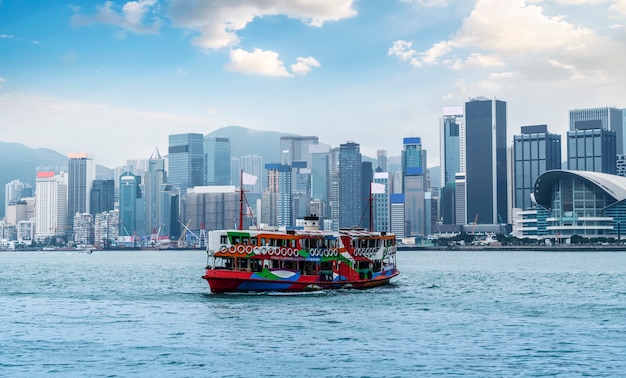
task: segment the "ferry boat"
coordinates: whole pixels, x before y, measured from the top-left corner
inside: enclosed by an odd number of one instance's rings
[[[319,217],[312,215],[305,218],[305,229],[282,232],[274,230],[227,230],[209,231],[207,250],[208,260],[205,274],[202,278],[206,279],[213,293],[261,291],[295,292],[347,288],[364,289],[388,284],[399,272],[396,267],[396,239],[394,234],[368,231],[362,228],[342,229],[337,232],[319,230]]]

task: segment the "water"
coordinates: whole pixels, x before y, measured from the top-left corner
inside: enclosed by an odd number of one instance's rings
[[[623,376],[626,371],[626,252],[398,252],[398,263],[402,273],[392,285],[364,291],[346,290],[300,294],[211,294],[205,281],[200,278],[206,261],[203,251],[98,252],[88,255],[66,252],[0,252],[0,376],[70,376],[279,377],[311,376],[319,377],[512,376]]]

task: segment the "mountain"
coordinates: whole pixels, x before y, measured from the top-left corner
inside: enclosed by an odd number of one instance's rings
[[[5,198],[5,185],[11,181],[16,179],[35,187],[36,173],[39,170],[50,170],[58,171],[63,169],[67,171],[67,164],[68,160],[67,156],[50,149],[45,148],[33,149],[18,143],[0,142],[0,198],[3,202],[0,206],[0,218],[4,218],[5,212],[4,200]],[[96,177],[100,179],[113,178],[113,171],[105,167],[96,165]]]

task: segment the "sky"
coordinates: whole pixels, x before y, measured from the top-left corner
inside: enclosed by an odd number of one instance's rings
[[[421,137],[423,148],[428,151],[428,167],[439,165],[439,121],[444,107],[463,105],[468,99],[482,96],[507,101],[508,143],[523,125],[547,124],[550,132],[566,136],[570,109],[612,106],[626,108],[626,0],[230,0],[44,1],[0,0],[0,140],[38,148],[51,148],[61,153],[88,152],[98,164],[112,168],[125,164],[126,160],[148,158],[156,147],[165,155],[170,134],[210,132],[232,124],[254,129],[318,136],[321,142],[335,146],[348,141],[359,143],[363,154],[375,158],[377,150],[385,149],[389,156],[399,156],[404,137]]]

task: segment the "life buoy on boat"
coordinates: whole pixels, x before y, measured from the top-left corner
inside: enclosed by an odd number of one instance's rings
[[[228,250],[228,249],[226,245],[222,245],[220,248],[220,252],[227,252]]]
[[[238,253],[241,254],[245,254],[245,247],[243,245],[239,245],[237,248]]]
[[[261,247],[260,250],[260,254],[265,255],[267,252],[267,248],[265,247]]]
[[[253,250],[252,246],[248,245],[246,248],[246,253],[248,253],[248,254],[252,252]]]
[[[280,253],[282,256],[286,256],[287,254],[287,250],[286,248],[282,248],[280,252]]]
[[[313,248],[309,250],[309,256],[313,257],[316,256],[316,250],[317,249]]]
[[[236,251],[236,247],[234,246],[230,246],[229,250],[231,253],[235,253]]]

